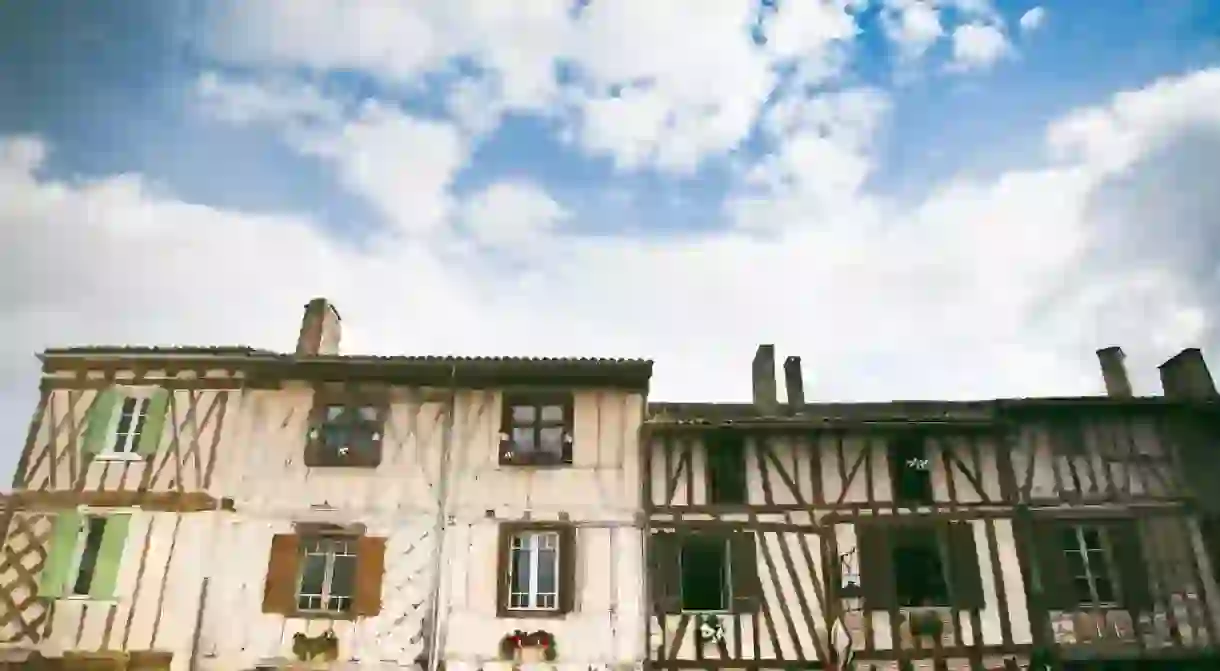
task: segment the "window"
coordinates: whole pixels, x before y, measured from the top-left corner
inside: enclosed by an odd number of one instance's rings
[[[323,396],[316,403],[305,459],[307,466],[377,467],[381,460],[381,444],[385,405],[372,402],[368,399],[355,397],[341,398]]]
[[[297,591],[297,610],[304,612],[319,612],[348,613],[352,608],[355,585],[354,581],[357,563],[357,553],[354,539],[339,537],[317,537],[302,539],[302,550]]]
[[[84,517],[82,527],[78,535],[73,568],[69,575],[71,585],[70,594],[78,596],[89,595],[94,579],[107,521],[105,517],[95,516]]]
[[[745,449],[743,438],[737,432],[722,432],[714,435],[707,443],[707,451],[708,503],[713,504],[747,504],[747,491]]]
[[[506,395],[502,411],[502,420],[500,464],[572,464],[573,422],[572,399],[570,394],[526,395]]]
[[[501,617],[515,617],[558,615],[572,611],[575,586],[574,582],[575,554],[575,530],[568,525],[541,523],[510,523],[501,526],[500,585],[497,609]]]
[[[681,546],[679,560],[681,576],[680,589],[682,611],[728,611],[732,603],[730,567],[730,548],[728,538],[695,535],[685,538]]]
[[[935,533],[901,533],[895,540],[893,551],[893,564],[895,572],[895,586],[898,605],[905,607],[945,606],[951,604],[946,573],[946,566],[938,540]]]
[[[890,444],[889,458],[894,500],[899,503],[916,504],[929,504],[933,502],[932,471],[931,462],[925,449],[923,435],[918,433],[900,436]]]
[[[147,419],[150,399],[133,397],[124,397],[119,409],[111,449],[113,453],[126,454],[135,452]]]
[[[1104,528],[1086,525],[1069,525],[1060,530],[1061,546],[1065,556],[1075,598],[1078,604],[1094,606],[1116,606],[1118,602],[1114,577],[1114,566],[1111,560]]]
[[[762,599],[757,568],[757,547],[754,533],[749,531],[729,531],[719,532],[698,530],[690,532],[658,531],[651,536],[650,567],[654,604],[654,608],[666,613],[695,612],[755,612]]]

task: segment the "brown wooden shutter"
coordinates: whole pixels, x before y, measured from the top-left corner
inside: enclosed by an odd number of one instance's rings
[[[357,556],[355,592],[353,602],[353,613],[358,616],[374,616],[381,612],[381,599],[385,560],[386,539],[378,537],[362,537],[357,540]]]
[[[501,397],[500,409],[501,415],[500,429],[501,437],[497,442],[498,446],[498,463],[504,465],[512,463],[513,438],[512,427],[512,401],[510,395],[503,393]]]
[[[680,560],[681,538],[677,533],[654,533],[650,539],[649,565],[651,589],[653,602],[652,610],[664,613],[675,613],[681,611],[681,583]]]
[[[1120,583],[1120,598],[1124,607],[1132,611],[1150,610],[1153,606],[1149,575],[1141,547],[1138,524],[1135,520],[1116,520],[1105,525]]]
[[[754,612],[758,610],[762,599],[762,593],[757,564],[757,541],[755,533],[750,531],[738,531],[729,536],[730,558],[729,572],[731,580],[732,610],[736,612]]]
[[[511,525],[501,523],[498,530],[496,572],[497,570],[496,608],[497,616],[502,618],[511,616],[508,606],[509,587],[509,570],[511,559],[511,541],[515,528]]]
[[[299,536],[293,534],[278,534],[273,536],[269,556],[269,560],[264,592],[263,612],[270,613],[289,614],[296,610],[296,591],[300,554]]]
[[[564,613],[574,613],[578,588],[577,572],[578,546],[577,540],[578,536],[577,529],[572,526],[567,526],[559,530],[559,562],[559,612]]]
[[[573,454],[575,433],[574,416],[574,397],[570,394],[564,398],[563,407],[564,435],[562,445],[562,460],[564,464],[569,464],[573,463]]]
[[[869,610],[888,610],[897,606],[897,595],[891,551],[885,528],[879,525],[856,524],[857,546],[859,557],[861,588],[865,602],[864,607]]]
[[[1032,539],[1038,566],[1042,605],[1048,609],[1069,610],[1080,605],[1067,564],[1063,538],[1066,533],[1072,532],[1073,528],[1069,523],[1049,521],[1037,521],[1033,526],[1035,538]]]
[[[952,522],[947,525],[947,543],[952,602],[954,607],[961,609],[980,609],[986,606],[981,578],[978,553],[972,526],[970,522]]]

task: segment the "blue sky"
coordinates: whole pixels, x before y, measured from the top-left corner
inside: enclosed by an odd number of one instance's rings
[[[835,400],[1094,393],[1101,388],[1091,351],[1115,343],[1127,348],[1139,391],[1156,393],[1155,365],[1185,346],[1220,347],[1217,322],[1217,232],[1207,180],[1192,177],[1218,161],[1199,154],[1220,136],[1220,7],[1203,0],[1056,2],[969,0],[786,0],[764,10],[753,0],[656,3],[596,0],[580,11],[559,0],[509,6],[480,0],[419,2],[44,0],[0,5],[0,257],[11,281],[0,293],[0,323],[12,337],[0,347],[0,436],[15,445],[36,387],[34,352],[46,346],[104,342],[237,343],[289,349],[302,303],[314,295],[329,295],[345,316],[345,349],[397,353],[633,355],[657,359],[657,397],[741,399],[748,394],[746,364],[759,341],[806,358],[809,396]]]

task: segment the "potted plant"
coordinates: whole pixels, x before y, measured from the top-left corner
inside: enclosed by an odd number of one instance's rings
[[[944,630],[944,623],[937,611],[930,609],[918,609],[910,612],[908,616],[910,631],[912,636],[928,636],[934,638],[939,638],[942,634]]]
[[[724,639],[724,630],[722,621],[715,615],[709,614],[699,615],[698,622],[698,638],[701,643],[705,644],[722,642]]]
[[[515,630],[502,638],[500,644],[500,654],[503,659],[513,661],[517,663],[535,663],[541,661],[554,661],[557,655],[557,649],[555,639],[551,633],[541,630],[530,632]]]

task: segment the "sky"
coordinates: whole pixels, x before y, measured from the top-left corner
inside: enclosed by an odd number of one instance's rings
[[[50,346],[117,344],[294,346],[304,302],[329,297],[342,313],[344,353],[642,357],[656,360],[652,400],[747,400],[751,357],[760,342],[804,359],[806,397],[819,402],[1101,394],[1096,348],[1123,346],[1137,394],[1159,394],[1156,366],[1185,347],[1199,347],[1220,372],[1220,7],[1205,0],[665,0],[397,0],[42,0],[0,2],[0,464],[15,464],[37,396],[38,351]]]

